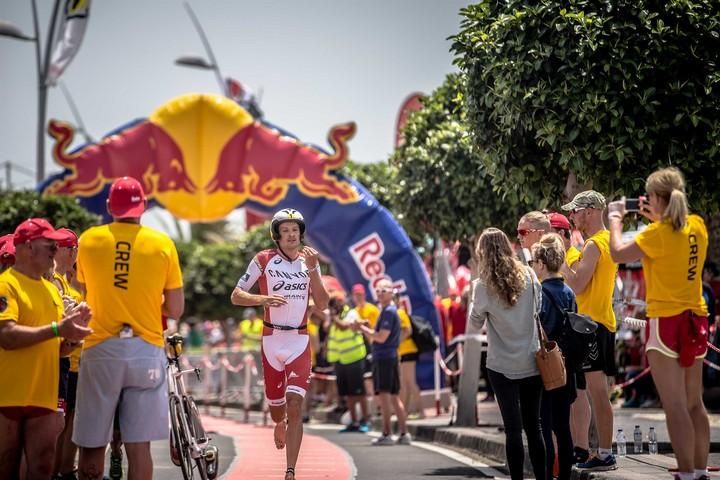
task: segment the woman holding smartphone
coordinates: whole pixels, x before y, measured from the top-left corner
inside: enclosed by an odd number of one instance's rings
[[[661,168],[646,179],[647,197],[640,197],[639,213],[652,222],[630,242],[622,242],[622,223],[626,208],[624,199],[608,204],[608,214],[610,225],[610,251],[614,262],[623,263],[641,260],[645,277],[648,324],[646,350],[651,372],[665,411],[668,431],[677,460],[680,480],[708,479],[707,464],[709,449],[709,421],[702,399],[702,367],[706,349],[708,319],[706,306],[702,297],[702,267],[705,261],[708,244],[708,233],[702,218],[688,213],[684,179],[678,168]]]

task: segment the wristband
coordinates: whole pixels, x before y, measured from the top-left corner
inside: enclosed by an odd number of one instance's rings
[[[53,321],[51,324],[51,328],[53,333],[55,337],[59,337],[59,333],[58,329],[57,322]]]
[[[614,213],[609,215],[608,216],[608,217],[610,220],[615,219],[622,221],[623,218],[622,217],[619,213]]]
[[[307,270],[308,273],[315,272],[313,271],[318,271],[319,269],[319,264],[314,267]]]

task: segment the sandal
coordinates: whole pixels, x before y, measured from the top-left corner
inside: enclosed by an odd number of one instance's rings
[[[294,467],[287,467],[285,474],[285,480],[294,480],[295,478],[295,471]],[[290,475],[293,477],[289,479],[288,479],[288,475]]]

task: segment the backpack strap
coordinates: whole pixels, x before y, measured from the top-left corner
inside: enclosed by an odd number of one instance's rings
[[[550,293],[549,289],[548,289],[543,286],[542,288],[543,294],[544,292],[558,311],[565,314],[568,313],[568,309],[562,308],[559,305],[556,299],[552,293]],[[572,304],[571,307],[572,309]]]

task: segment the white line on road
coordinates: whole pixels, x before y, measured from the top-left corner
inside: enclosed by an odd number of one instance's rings
[[[435,444],[413,439],[411,445],[420,448],[440,454],[458,462],[471,467],[479,471],[484,475],[493,477],[500,480],[508,479],[509,477],[505,475],[501,472],[488,465],[478,461],[468,456],[458,452]],[[380,437],[380,432],[368,432],[367,435],[376,438]]]

